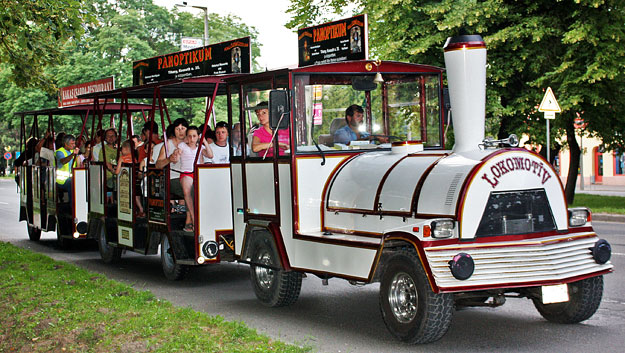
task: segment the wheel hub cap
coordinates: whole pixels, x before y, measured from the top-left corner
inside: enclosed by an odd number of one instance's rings
[[[255,268],[255,273],[258,280],[258,284],[265,289],[269,289],[273,283],[274,277],[274,270],[265,267],[257,266]],[[258,262],[265,265],[270,266],[272,265],[271,257],[269,253],[265,251],[265,252],[261,253],[258,259]]]
[[[397,320],[402,323],[407,323],[413,320],[417,314],[418,300],[418,295],[414,281],[408,274],[402,272],[395,275],[392,280],[388,295],[390,307]]]

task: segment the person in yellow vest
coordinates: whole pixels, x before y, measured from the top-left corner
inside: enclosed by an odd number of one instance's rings
[[[75,145],[75,136],[68,134],[63,137],[63,146],[56,150],[56,163],[57,167],[56,172],[56,182],[59,189],[67,192],[69,196],[71,189],[71,174],[75,156],[79,153],[79,149]]]

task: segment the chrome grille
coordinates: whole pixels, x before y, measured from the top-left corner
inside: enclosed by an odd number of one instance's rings
[[[594,233],[579,233],[527,240],[499,242],[483,244],[464,244],[425,248],[425,253],[436,284],[442,288],[480,286],[514,284],[563,280],[569,278],[610,269],[613,265],[609,262],[603,265],[597,264],[592,257],[590,249],[598,239]],[[475,272],[469,279],[462,281],[455,279],[451,274],[448,263],[452,257],[460,252],[469,253],[475,261]],[[582,236],[595,235],[588,237]]]

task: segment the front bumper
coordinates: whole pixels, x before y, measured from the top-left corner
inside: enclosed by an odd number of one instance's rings
[[[535,286],[570,282],[612,271],[613,266],[610,261],[600,265],[593,259],[592,248],[599,239],[594,232],[580,232],[530,239],[481,243],[469,243],[426,247],[424,251],[434,290],[440,292],[454,292]],[[469,254],[474,260],[475,266],[473,274],[467,280],[458,280],[451,273],[449,261],[459,253]]]

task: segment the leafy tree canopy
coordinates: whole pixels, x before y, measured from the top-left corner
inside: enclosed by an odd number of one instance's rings
[[[54,20],[61,17],[65,32],[56,32],[50,27],[44,27],[51,37],[42,37],[37,41],[41,47],[36,47],[37,53],[51,55],[46,49],[55,49],[55,60],[46,61],[47,66],[22,65],[37,70],[29,73],[9,62],[3,61],[12,54],[5,52],[4,33],[16,33],[11,38],[24,34],[14,27],[12,17],[17,10],[15,21],[31,21],[23,14],[32,10],[39,1],[18,1],[1,0],[3,5],[0,11],[3,19],[0,24],[3,35],[0,43],[0,130],[8,132],[0,143],[0,147],[10,145],[15,149],[19,147],[19,133],[20,119],[15,112],[55,107],[57,103],[56,89],[49,89],[115,76],[116,87],[130,86],[132,82],[132,61],[178,51],[181,36],[204,37],[204,16],[196,16],[187,12],[179,12],[177,8],[170,10],[153,4],[151,0],[89,0],[81,2],[67,1],[47,1],[42,5],[48,12],[36,15],[42,18],[53,16]],[[255,28],[245,25],[237,16],[221,16],[209,13],[209,42],[214,43],[250,35],[254,43],[258,34]],[[170,118],[184,117],[197,124],[204,121],[204,99],[168,100]],[[56,117],[56,130],[79,133],[78,117]],[[22,55],[30,50],[28,39],[13,44],[12,51]],[[225,101],[219,100],[216,108],[218,120],[227,119]],[[252,46],[252,58],[260,56],[260,46],[256,44]],[[73,22],[71,8],[73,4],[77,6],[79,17]],[[45,119],[40,118],[40,131],[45,131]],[[253,60],[253,67],[259,69],[258,65]],[[70,29],[75,30],[72,35],[67,34]],[[48,80],[46,84],[41,83],[43,78]],[[21,79],[16,81],[16,71]],[[27,62],[24,58],[15,62]],[[51,26],[45,21],[45,26]]]
[[[461,0],[426,1],[394,0],[385,1],[367,0],[292,0],[289,11],[293,18],[286,26],[292,29],[327,21],[329,16],[368,13],[371,56],[387,60],[399,60],[444,66],[442,46],[447,37],[462,34],[480,34],[486,41],[488,50],[487,89],[487,132],[504,138],[510,133],[528,133],[532,144],[545,144],[545,122],[537,108],[547,87],[552,87],[563,110],[553,123],[553,136],[566,136],[566,143],[571,153],[571,165],[566,188],[568,201],[572,203],[580,150],[574,135],[573,120],[579,113],[588,124],[586,133],[600,138],[608,149],[625,148],[625,47],[622,43],[625,38],[625,8],[620,0],[534,1],[496,0],[473,1]]]

